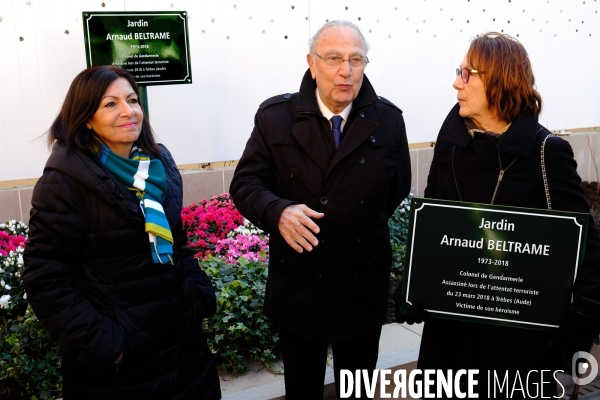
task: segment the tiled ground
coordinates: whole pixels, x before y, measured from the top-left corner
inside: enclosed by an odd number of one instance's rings
[[[389,324],[383,327],[379,349],[379,357],[377,369],[406,369],[408,374],[415,367],[422,330],[422,325]],[[235,378],[227,377],[221,377],[221,388],[224,400],[285,400],[285,392],[282,374],[273,374],[265,369],[253,368],[243,376]],[[324,400],[335,400],[335,389],[333,385],[333,367],[328,365],[325,379]],[[375,399],[380,399],[380,389],[377,385]],[[277,365],[278,369],[283,370],[283,365]]]

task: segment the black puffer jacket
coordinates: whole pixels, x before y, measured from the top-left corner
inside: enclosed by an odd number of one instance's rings
[[[162,147],[158,158],[162,161],[168,180],[168,195],[163,204],[174,238],[174,265],[156,264],[152,261],[148,239],[138,201],[134,194],[122,185],[92,156],[76,151],[70,152],[58,143],[53,149],[44,171],[33,192],[29,239],[24,254],[25,267],[24,282],[29,301],[46,330],[61,347],[63,354],[63,392],[65,399],[130,399],[137,398],[220,399],[219,379],[202,328],[202,319],[215,313],[215,295],[210,280],[199,267],[186,243],[186,235],[181,223],[182,181],[173,159],[167,149]],[[124,357],[118,368],[113,363],[122,352]]]

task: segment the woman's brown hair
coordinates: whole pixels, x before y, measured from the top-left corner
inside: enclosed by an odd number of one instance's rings
[[[539,93],[534,88],[535,80],[528,54],[522,44],[516,39],[509,35],[495,32],[489,32],[475,38],[471,43],[467,56],[468,63],[475,69],[479,70],[484,84],[486,95],[490,110],[501,120],[509,122],[513,121],[517,116],[526,112],[540,113],[542,108],[542,99]]]
[[[132,75],[125,70],[114,66],[99,66],[85,69],[76,76],[71,84],[59,113],[50,128],[48,134],[48,143],[51,147],[55,141],[66,146],[69,150],[96,151],[98,146],[98,140],[94,131],[86,127],[86,123],[97,111],[103,96],[110,85],[119,78],[124,78],[128,81],[135,92],[141,105],[139,89]],[[155,155],[160,152],[155,140],[148,118],[144,115],[141,132],[136,142],[141,149],[150,154]]]

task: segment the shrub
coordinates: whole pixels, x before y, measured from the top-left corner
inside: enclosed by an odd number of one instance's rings
[[[228,194],[223,194],[182,209],[182,217],[190,246],[195,249],[201,267],[211,279],[215,287],[217,298],[217,314],[203,322],[210,348],[218,357],[220,367],[225,371],[234,375],[245,372],[252,361],[270,367],[273,361],[279,358],[278,342],[279,338],[271,323],[263,314],[264,294],[267,276],[268,248],[268,236],[242,217],[233,204]],[[21,278],[23,265],[22,254],[27,237],[28,227],[22,223],[13,221],[0,226],[0,399],[50,399],[60,396],[62,387],[60,370],[61,360],[60,351],[43,329],[41,324],[27,304]],[[389,221],[390,234],[393,252],[392,274],[398,275],[402,272],[406,248],[411,194],[398,208]]]
[[[399,206],[390,218],[388,222],[390,233],[390,237],[392,248],[392,275],[400,276],[404,269],[407,240],[409,225],[410,203],[414,194],[410,193]]]
[[[220,367],[227,372],[235,376],[246,371],[251,361],[268,366],[279,357],[276,347],[279,338],[271,323],[263,314],[264,295],[267,276],[267,263],[259,260],[248,260],[243,257],[239,258],[236,263],[229,263],[219,257],[210,257],[200,262],[201,267],[211,279],[215,287],[217,302],[217,313],[212,317],[204,321],[204,328],[208,336],[208,343],[214,353],[218,358]]]
[[[195,251],[201,267],[211,279],[215,289],[217,300],[217,311],[214,316],[204,321],[204,329],[207,334],[208,344],[218,360],[221,369],[235,376],[245,372],[252,361],[269,367],[270,363],[279,357],[274,350],[279,337],[263,313],[264,293],[266,285],[268,253],[268,236],[243,217],[235,207],[228,194],[224,193],[209,200],[203,199],[198,205],[193,204],[181,211],[184,226],[188,233],[188,243]]]
[[[61,362],[60,351],[50,339],[27,303],[21,277],[23,266],[22,254],[28,231],[27,226],[20,222],[11,221],[7,224],[0,224],[0,337],[0,399],[51,399],[61,394],[61,379],[60,369]]]
[[[207,333],[209,345],[218,358],[220,368],[235,376],[245,372],[252,361],[271,368],[272,362],[279,357],[276,348],[278,336],[271,323],[263,314],[264,296],[267,278],[268,244],[268,237],[248,220],[244,220],[242,225],[226,233],[227,237],[216,242],[214,255],[210,255],[200,262],[201,267],[211,279],[215,288],[217,300],[217,314],[205,322],[204,328]]]
[[[221,368],[234,375],[245,372],[250,362],[268,364],[279,357],[277,346],[278,336],[271,323],[263,314],[264,292],[266,286],[268,251],[267,243],[268,237],[246,219],[243,224],[228,233],[226,238],[218,241],[212,253],[214,257],[208,257],[210,250],[204,253],[206,258],[200,263],[202,268],[211,278],[216,289],[217,299],[217,312],[215,316],[205,321],[205,329],[209,337],[209,344],[214,353],[218,355]],[[393,275],[399,275],[403,269],[407,240],[411,194],[401,204],[389,220],[390,234],[393,252],[393,262],[392,271]]]

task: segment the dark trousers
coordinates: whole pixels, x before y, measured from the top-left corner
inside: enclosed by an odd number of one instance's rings
[[[328,344],[321,344],[315,340],[308,340],[300,338],[288,331],[280,330],[280,345],[282,352],[284,367],[284,377],[286,393],[286,400],[322,400],[326,367],[327,351]],[[337,398],[340,396],[340,370],[350,370],[354,376],[354,370],[368,370],[370,377],[376,366],[381,328],[363,336],[343,341],[332,343],[333,359]],[[364,385],[361,391],[362,397],[357,397],[366,399]]]

